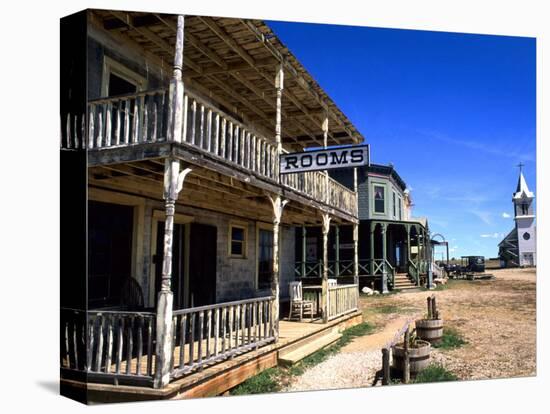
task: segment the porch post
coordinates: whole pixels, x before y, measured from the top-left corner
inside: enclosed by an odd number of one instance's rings
[[[271,296],[274,297],[271,308],[271,314],[273,330],[272,334],[277,342],[279,333],[279,288],[280,272],[279,265],[280,261],[279,246],[279,232],[282,213],[285,206],[288,202],[288,200],[283,200],[279,194],[275,196],[268,196],[272,204],[273,208],[273,258],[272,267],[273,275],[271,283]]]
[[[306,249],[307,233],[306,226],[302,226],[302,254],[301,273],[301,277],[304,278],[306,274],[306,257],[307,259],[306,253]]]
[[[340,276],[340,245],[339,226],[335,224],[335,275],[336,277]]]
[[[277,158],[274,166],[275,170],[276,179],[280,184],[280,178],[279,167],[280,169],[279,159],[282,152],[282,143],[281,139],[282,129],[281,125],[282,107],[282,96],[284,85],[284,74],[283,65],[282,62],[279,66],[275,79],[276,97],[276,111],[275,134],[275,138],[277,149]]]
[[[328,145],[328,133],[329,123],[328,114],[327,114],[324,119],[323,124],[322,122],[323,138],[323,147],[326,149]],[[329,175],[327,170],[324,171],[325,177],[325,200],[328,205],[330,203],[329,184]]]
[[[387,224],[385,223],[381,223],[382,245],[382,267],[383,271],[382,278],[382,293],[388,293],[387,282],[387,268],[386,264],[387,254],[387,245],[386,247],[387,239],[386,235],[387,229]]]
[[[354,254],[354,284],[360,285],[359,284],[359,275],[358,244],[359,225],[354,223],[353,227],[353,232]]]
[[[431,240],[429,228],[427,225],[426,229],[427,241],[426,247],[427,265],[427,286],[426,286],[429,290],[432,286],[432,280],[433,276],[432,271],[432,251]]]
[[[369,227],[370,243],[369,250],[370,254],[369,261],[369,272],[371,276],[374,276],[374,233],[376,225],[371,221],[370,220]]]
[[[406,265],[408,269],[408,263],[410,260],[411,251],[410,246],[411,239],[410,238],[410,232],[411,228],[410,225],[406,224],[405,227],[407,235],[407,246],[406,251],[407,255],[406,256]]]
[[[161,289],[158,295],[156,319],[156,347],[155,352],[156,358],[154,384],[154,388],[162,388],[169,383],[172,364],[172,347],[173,333],[172,328],[173,294],[171,290],[173,229],[175,209],[175,204],[186,176],[192,170],[188,168],[181,171],[180,160],[170,157],[165,160],[164,182],[165,220],[163,258]],[[184,16],[179,14],[178,18],[173,77],[170,85],[171,93],[170,99],[169,130],[169,139],[177,142],[181,141],[182,127],[182,117],[183,85],[182,80]]]
[[[321,303],[324,323],[328,322],[328,311],[329,307],[328,300],[329,302],[328,293],[328,235],[330,228],[330,224],[331,218],[328,213],[322,213],[322,217],[323,223],[322,222],[323,245],[323,262],[322,285],[322,292]]]

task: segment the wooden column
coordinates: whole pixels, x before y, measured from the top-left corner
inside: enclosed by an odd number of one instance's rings
[[[426,227],[426,250],[427,272],[427,289],[431,288],[432,284],[433,275],[432,272],[432,250],[430,233],[428,225]]]
[[[410,225],[406,224],[405,227],[407,235],[407,243],[406,254],[407,252],[406,259],[406,265],[408,269],[408,263],[410,259],[411,252],[410,245],[411,240],[410,237],[410,229],[411,231]]]
[[[279,158],[282,152],[282,143],[281,139],[282,129],[281,123],[282,107],[282,96],[284,85],[284,77],[283,64],[281,63],[279,67],[275,78],[276,98],[276,114],[275,133],[275,137],[277,149],[277,158],[274,164],[276,178],[278,182],[280,182],[279,163]]]
[[[275,196],[267,196],[272,203],[273,211],[273,261],[272,265],[273,273],[271,284],[271,294],[274,298],[271,309],[271,315],[273,323],[273,330],[272,334],[275,338],[275,342],[278,340],[279,332],[279,291],[280,269],[279,236],[280,224],[283,210],[288,201],[289,200],[283,200],[279,194]]]
[[[369,224],[369,232],[370,240],[369,251],[370,255],[369,260],[369,272],[372,277],[374,274],[374,258],[375,260],[374,253],[374,233],[376,225],[371,221]]]
[[[359,284],[359,274],[358,245],[359,229],[359,225],[354,223],[353,228],[353,232],[354,254],[354,284],[360,285]]]
[[[335,275],[336,277],[340,276],[340,245],[339,226],[335,224]]]
[[[328,280],[328,233],[329,235],[331,216],[327,213],[322,213],[322,217],[323,251],[323,261],[322,284],[322,289],[321,304],[323,316],[323,321],[324,323],[328,322]]]
[[[165,220],[161,289],[158,295],[156,321],[156,365],[154,381],[154,388],[162,388],[169,383],[171,370],[173,333],[172,328],[173,324],[172,319],[173,294],[171,290],[172,262],[173,227],[176,201],[186,176],[192,170],[188,168],[181,171],[180,160],[173,158],[167,158],[165,162],[164,180]],[[173,77],[170,86],[172,94],[170,96],[170,124],[169,135],[170,139],[177,142],[181,141],[182,125],[182,119],[183,85],[182,81],[184,16],[178,15]]]
[[[387,223],[381,223],[382,247],[382,267],[383,271],[382,278],[382,293],[388,293],[387,284],[387,271],[386,262],[387,256]]]
[[[301,277],[304,278],[306,273],[306,260],[307,258],[306,251],[307,233],[306,226],[302,226],[302,254],[301,273]]]
[[[327,114],[322,124],[323,136],[323,147],[326,149],[328,145],[328,131],[329,125],[328,114]],[[327,170],[324,171],[325,177],[325,200],[328,205],[330,203],[329,184],[329,175]]]

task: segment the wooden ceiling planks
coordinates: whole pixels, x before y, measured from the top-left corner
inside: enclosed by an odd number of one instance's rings
[[[297,149],[323,143],[319,139],[322,135],[321,123],[326,112],[329,116],[329,146],[363,142],[362,136],[294,56],[262,21],[218,17],[186,16],[185,29],[184,76],[192,78],[195,85],[201,85],[215,100],[218,96],[223,105],[238,109],[245,119],[252,120],[259,131],[274,131],[274,114],[275,96],[274,79],[280,56],[285,58],[285,84],[283,99],[283,142]],[[176,15],[96,10],[94,14],[102,21],[104,29],[118,34],[160,58],[164,62],[171,62],[175,39]],[[273,139],[274,132],[265,138]]]

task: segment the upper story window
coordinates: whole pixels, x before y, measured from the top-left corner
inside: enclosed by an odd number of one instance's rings
[[[528,204],[524,203],[521,204],[521,209],[522,215],[528,215]]]
[[[374,188],[374,212],[377,213],[385,213],[385,187],[375,185]]]
[[[231,224],[229,231],[230,238],[229,239],[229,254],[231,257],[242,258],[246,257],[247,230],[245,226]]]
[[[394,218],[397,217],[397,208],[396,193],[394,192],[392,193],[393,199],[392,198],[393,206],[393,216]]]
[[[402,200],[403,199],[399,198],[398,203],[399,219],[400,220],[402,220]]]
[[[102,96],[112,96],[137,93],[138,92],[145,89],[147,85],[147,80],[137,73],[128,68],[122,64],[106,56],[104,56],[104,62],[102,84]]]

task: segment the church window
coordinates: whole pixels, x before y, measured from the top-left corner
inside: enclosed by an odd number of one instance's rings
[[[526,233],[523,233],[523,239],[527,241],[528,240],[530,239],[530,234],[528,232],[524,232]]]

